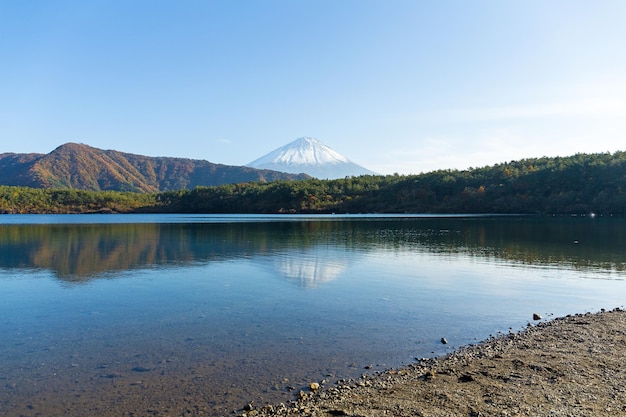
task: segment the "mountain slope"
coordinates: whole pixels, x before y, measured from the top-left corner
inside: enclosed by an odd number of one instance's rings
[[[268,169],[290,173],[305,173],[314,177],[324,179],[335,179],[353,176],[368,175],[377,175],[373,172],[352,162],[344,156],[335,151],[315,138],[302,137],[263,156],[251,162],[247,166],[262,169]]]
[[[28,171],[38,159],[44,155],[35,153],[25,154],[3,153],[5,154],[0,154],[0,184],[10,185],[17,184],[22,184],[28,181]]]
[[[0,184],[41,188],[66,188],[98,191],[106,190],[142,192],[153,192],[193,188],[197,186],[209,186],[252,181],[264,182],[285,179],[305,179],[307,175],[293,175],[267,170],[260,170],[247,167],[230,166],[212,163],[202,160],[162,157],[151,157],[95,148],[83,144],[67,143],[57,148],[48,154],[16,154],[10,153],[0,154]]]

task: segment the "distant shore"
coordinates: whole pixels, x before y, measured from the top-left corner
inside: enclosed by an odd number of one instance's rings
[[[621,309],[574,315],[539,323],[520,332],[490,339],[474,346],[464,347],[453,353],[439,358],[422,360],[409,366],[327,386],[313,381],[310,389],[300,392],[294,403],[266,406],[247,405],[241,413],[248,416],[306,416],[317,417],[340,416],[366,417],[383,416],[421,416],[425,417],[452,416],[607,416],[626,415],[626,311]]]

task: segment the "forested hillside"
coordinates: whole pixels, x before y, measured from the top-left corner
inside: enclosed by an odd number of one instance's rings
[[[100,211],[127,212],[144,211],[192,213],[465,213],[518,213],[523,214],[572,213],[624,214],[626,210],[626,152],[598,154],[580,154],[569,157],[528,159],[468,170],[442,170],[412,176],[365,176],[331,180],[319,180],[313,179],[297,181],[250,182],[149,194],[117,193],[80,193],[70,190],[60,191],[7,187],[0,187],[0,212],[59,212]]]
[[[38,213],[54,214],[71,213],[130,213],[136,210],[156,206],[156,194],[104,191],[97,192],[93,191],[60,189],[56,190],[24,187],[0,186],[0,214],[15,214]]]
[[[191,189],[197,186],[212,186],[236,182],[288,180],[309,178],[309,176],[290,174],[267,170],[261,170],[248,167],[216,164],[204,160],[164,157],[152,157],[95,148],[82,144],[68,143],[60,146],[48,154],[0,154],[0,185],[22,186],[53,189],[75,189],[95,191],[125,191],[146,193],[182,189]]]
[[[303,212],[321,212],[464,213],[584,213],[589,212],[622,214],[626,206],[626,153],[618,152],[613,154],[583,154],[567,157],[528,159],[468,170],[441,170],[414,176],[365,176],[326,181],[310,180],[295,182],[276,182],[265,184],[240,184],[196,189],[183,192],[166,193],[158,196],[168,209],[185,212],[246,212],[250,213]]]

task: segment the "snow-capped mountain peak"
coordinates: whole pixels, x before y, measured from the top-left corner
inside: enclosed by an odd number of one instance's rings
[[[293,173],[305,173],[318,178],[342,178],[347,176],[370,175],[374,173],[352,162],[317,139],[309,137],[302,137],[267,154],[246,165],[251,167]]]
[[[250,163],[249,166],[255,167],[261,164],[283,164],[291,166],[294,165],[312,165],[347,163],[349,160],[337,152],[333,150],[315,138],[307,137],[302,137],[286,145],[281,147]]]

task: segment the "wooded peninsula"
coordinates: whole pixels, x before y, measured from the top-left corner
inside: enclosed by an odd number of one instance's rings
[[[6,186],[0,186],[0,214],[33,213],[252,213],[265,214],[288,213],[462,213],[527,214],[579,214],[588,213],[624,215],[626,207],[626,152],[579,154],[568,157],[547,157],[526,159],[479,168],[463,170],[441,170],[415,175],[363,176],[332,180],[305,179],[239,183],[155,193],[145,193],[106,191],[90,191],[75,189],[52,189]]]

